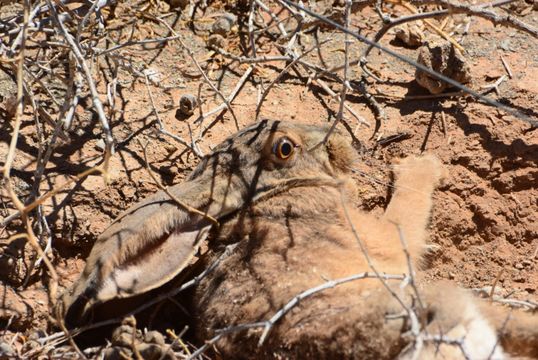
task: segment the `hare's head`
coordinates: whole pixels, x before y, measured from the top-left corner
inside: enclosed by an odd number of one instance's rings
[[[191,175],[189,179],[191,181],[201,176],[215,177],[215,171],[210,169],[218,169],[217,173],[228,177],[233,176],[240,176],[251,187],[246,189],[258,194],[260,188],[281,179],[322,175],[336,177],[340,174],[348,172],[355,157],[355,153],[345,138],[340,133],[334,133],[325,144],[322,144],[329,128],[304,125],[278,121],[270,121],[264,120],[242,130],[226,140],[214,149],[212,154],[206,157],[198,167]]]
[[[168,189],[172,196],[161,191],[130,208],[116,219],[97,241],[87,261],[86,268],[77,283],[62,299],[60,311],[71,326],[87,319],[89,312],[95,305],[114,299],[139,295],[164,284],[180,273],[189,263],[215,223],[241,209],[253,201],[296,186],[310,186],[329,182],[336,183],[348,172],[355,158],[355,152],[345,137],[335,131],[324,143],[328,128],[302,125],[287,122],[263,120],[232,136],[215,148],[212,154],[204,158],[186,181]]]

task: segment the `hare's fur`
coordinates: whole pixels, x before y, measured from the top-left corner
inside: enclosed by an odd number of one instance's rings
[[[349,174],[356,160],[354,150],[343,135],[335,133],[322,145],[327,129],[276,121],[262,121],[236,134],[215,149],[214,153],[204,160],[185,183],[171,188],[172,193],[218,220],[221,227],[212,227],[208,220],[178,207],[160,193],[127,211],[100,239],[78,284],[63,298],[64,312],[73,323],[87,316],[93,305],[110,299],[139,294],[159,286],[182,269],[208,233],[208,251],[202,260],[208,266],[219,257],[226,244],[237,243],[234,252],[221,260],[215,270],[207,275],[196,288],[191,301],[196,335],[201,342],[215,335],[217,330],[230,326],[266,320],[295,296],[326,281],[373,270],[361,248],[362,243],[376,271],[389,274],[409,273],[408,259],[401,244],[406,244],[416,270],[420,270],[420,259],[425,248],[433,191],[445,175],[442,164],[434,156],[407,157],[394,166],[395,180],[394,192],[383,216],[378,218],[355,209],[356,191]],[[522,313],[513,315],[521,320],[515,325],[505,321],[506,311],[480,303],[462,290],[445,283],[419,286],[422,309],[410,286],[403,288],[396,282],[387,282],[396,296],[391,295],[379,279],[363,279],[326,290],[303,300],[277,323],[262,347],[257,346],[261,330],[253,329],[225,336],[215,345],[223,356],[233,358],[281,357],[286,358],[369,358],[374,359],[405,358],[443,358],[502,359],[506,357],[503,348],[515,354],[538,357],[538,319]],[[417,315],[426,337],[420,353],[416,353],[408,316],[400,316],[404,310],[401,304]],[[292,155],[284,160],[275,155],[275,147],[284,137],[294,145]],[[461,347],[433,341],[437,335],[460,339]],[[161,274],[154,280],[141,281],[129,276],[135,272]],[[122,288],[121,275],[133,286]],[[166,243],[179,247],[177,253],[167,249]]]
[[[210,337],[215,329],[223,328],[231,324],[240,324],[268,319],[294,296],[329,279],[335,279],[371,270],[345,215],[344,205],[360,239],[364,244],[375,268],[389,274],[408,273],[408,266],[398,230],[398,225],[413,257],[418,260],[425,246],[426,230],[432,202],[431,194],[444,173],[440,162],[431,155],[418,158],[408,157],[395,167],[396,185],[392,199],[383,217],[378,218],[356,210],[353,204],[354,198],[341,192],[340,188],[324,186],[294,189],[249,207],[240,213],[221,230],[213,244],[241,240],[233,255],[226,259],[215,273],[204,279],[195,296],[199,319],[201,338]],[[305,300],[280,323],[265,348],[259,351],[256,346],[260,334],[256,331],[229,337],[221,342],[222,351],[231,354],[250,343],[252,347],[246,354],[258,351],[280,353],[284,356],[349,357],[391,358],[397,355],[401,349],[400,333],[404,325],[402,320],[385,321],[385,313],[399,313],[403,310],[383,287],[380,281],[372,279],[359,281],[329,290]],[[405,301],[410,301],[409,294],[399,293]],[[335,136],[334,141],[345,141],[343,137]]]

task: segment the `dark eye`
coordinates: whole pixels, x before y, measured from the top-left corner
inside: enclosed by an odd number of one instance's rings
[[[282,138],[274,145],[273,152],[277,157],[281,159],[285,159],[289,158],[292,154],[294,150],[295,146],[289,139],[284,137],[285,138]]]

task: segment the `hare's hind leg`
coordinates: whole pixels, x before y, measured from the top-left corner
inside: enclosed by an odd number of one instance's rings
[[[423,333],[431,339],[439,340],[425,342],[424,346],[417,355],[417,347],[410,346],[403,351],[399,358],[403,360],[408,360],[413,358],[422,360],[439,359],[461,360],[466,359],[483,359],[500,360],[508,359],[498,338],[495,324],[492,323],[468,290],[461,289],[446,281],[441,281],[434,284],[429,284],[421,289],[421,296],[427,307],[429,321]]]
[[[535,311],[526,311],[523,309],[512,308],[481,299],[475,301],[477,302],[481,312],[487,320],[496,331],[500,339],[500,343],[504,349],[510,356],[514,358],[518,357],[530,359],[538,359],[538,313]]]
[[[431,154],[419,157],[411,156],[404,159],[394,167],[395,183],[393,196],[382,218],[398,225],[407,244],[410,252],[412,256],[420,255],[424,249],[426,236],[426,228],[429,220],[432,203],[432,193],[444,175],[445,171],[440,160]]]

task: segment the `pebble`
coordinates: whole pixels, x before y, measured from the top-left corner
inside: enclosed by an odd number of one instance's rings
[[[237,17],[234,15],[230,13],[225,13],[216,19],[212,26],[212,33],[214,34],[218,34],[223,36],[229,33],[237,21]]]
[[[513,279],[514,282],[523,283],[527,282],[525,277],[520,275],[521,276],[518,276],[514,278]]]
[[[451,79],[464,84],[471,81],[470,67],[466,59],[450,42],[438,37],[431,37],[419,48],[418,53],[417,62],[431,69],[435,69],[438,72]],[[439,80],[431,75],[417,68],[415,76],[417,83],[421,86],[429,90],[430,94],[438,94],[451,87],[449,84]]]
[[[121,360],[128,359],[132,358],[132,352],[130,349],[121,347],[110,347],[105,350],[103,354],[103,359],[106,360]]]
[[[104,140],[103,139],[99,139],[99,141],[98,139],[95,146],[100,150],[104,151],[106,147],[106,144]]]
[[[394,31],[396,37],[403,42],[408,46],[415,47],[421,46],[425,38],[423,31],[423,26],[416,24],[409,25],[407,23],[402,25],[395,27]]]
[[[189,5],[190,1],[188,0],[170,0],[170,6],[173,8],[179,8],[183,9],[187,7]]]
[[[156,331],[150,331],[145,334],[144,338],[145,342],[164,346],[165,345],[165,341],[164,337],[160,332]]]
[[[197,107],[198,103],[197,99],[194,95],[190,94],[185,94],[181,96],[179,103],[179,108],[181,113],[185,115],[192,115]]]
[[[17,97],[13,95],[11,96],[6,97],[5,101],[5,105],[6,113],[7,113],[9,117],[11,117],[15,116],[18,104]]]
[[[510,39],[504,39],[506,40],[502,40],[499,46],[500,46],[501,49],[505,51],[511,51],[510,44]]]
[[[14,356],[14,353],[12,348],[9,344],[4,342],[0,342],[0,357],[4,358],[9,358],[10,356]]]
[[[213,47],[220,48],[225,48],[227,44],[227,41],[222,35],[218,34],[213,34],[208,38],[207,43],[207,47],[209,48]]]
[[[137,349],[143,359],[148,360],[158,360],[162,359],[165,360],[170,360],[174,359],[174,355],[169,351],[165,351],[164,346],[160,346],[155,344],[148,344],[145,343],[137,345]]]
[[[136,189],[133,187],[123,187],[125,188],[120,188],[119,190],[127,200],[129,200],[135,197],[136,193]]]
[[[17,97],[13,95],[17,93],[17,85],[15,81],[13,81],[13,80],[9,74],[0,69],[0,103],[4,100],[10,97],[15,97],[15,101]]]

